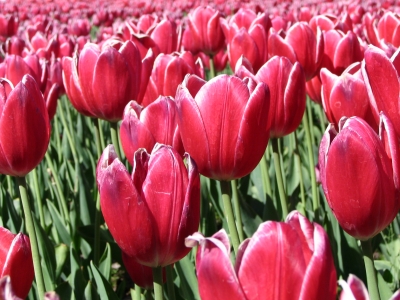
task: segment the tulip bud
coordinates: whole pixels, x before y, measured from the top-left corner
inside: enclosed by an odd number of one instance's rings
[[[46,153],[50,137],[50,130],[49,117],[46,108],[46,104],[35,80],[29,75],[25,75],[13,90],[12,84],[6,80],[0,80],[0,173],[13,176],[25,176],[38,165]]]
[[[18,297],[24,299],[26,298],[32,285],[34,277],[34,272],[32,256],[29,238],[21,233],[17,234],[17,235],[2,227],[0,227],[0,278],[8,275],[11,283],[11,291],[2,287],[0,288],[2,293],[6,292],[15,294]],[[3,299],[9,299],[8,297]]]
[[[189,155],[186,155],[186,167],[181,157],[174,149],[169,146],[157,144],[150,155],[143,149],[139,149],[134,155],[134,169],[131,176],[117,157],[112,145],[108,146],[102,154],[97,167],[96,174],[100,196],[101,210],[110,232],[116,241],[121,250],[141,264],[149,267],[166,266],[178,261],[190,251],[184,244],[184,239],[198,229],[200,217],[200,179],[196,165]]]
[[[400,207],[399,196],[399,148],[396,135],[392,123],[385,115],[381,114],[380,132],[379,137],[375,132],[365,121],[357,117],[347,119],[343,118],[339,123],[339,134],[331,125],[326,131],[320,144],[319,157],[320,174],[322,186],[328,203],[339,223],[346,232],[356,238],[362,240],[370,239],[381,231],[393,221]]]

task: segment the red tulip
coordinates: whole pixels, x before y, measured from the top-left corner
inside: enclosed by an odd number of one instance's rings
[[[0,41],[4,41],[7,37],[11,37],[17,33],[19,22],[18,24],[18,19],[16,16],[12,15],[8,15],[0,14]]]
[[[395,131],[391,122],[385,115],[381,113],[381,120],[379,128],[379,137],[375,132],[365,121],[357,117],[353,117],[349,119],[342,119],[339,123],[339,134],[332,125],[326,130],[320,145],[319,156],[320,176],[325,195],[329,205],[342,228],[349,234],[360,240],[366,240],[376,235],[392,222],[400,208],[399,195],[399,148]]]
[[[324,37],[324,55],[322,63],[322,66],[326,68],[333,73],[338,75],[342,73],[348,66],[355,62],[361,61],[363,58],[363,54],[361,51],[361,47],[356,34],[350,31],[345,34],[338,30],[330,30],[323,33]]]
[[[50,129],[49,118],[44,99],[34,79],[29,75],[25,75],[14,89],[11,88],[12,84],[4,79],[0,81],[0,173],[15,176],[25,176],[40,163],[46,152],[48,146],[50,135]]]
[[[92,117],[100,118],[109,121],[114,122],[122,119],[123,111],[125,107],[130,100],[137,99],[141,84],[140,80],[142,65],[139,52],[135,45],[131,41],[127,41],[122,45],[119,43],[114,44],[115,48],[109,44],[104,46],[102,50],[95,44],[87,43],[78,58],[77,54],[73,59],[65,57],[63,61],[63,76],[64,84],[68,97],[75,108],[82,114]]]
[[[286,222],[279,222],[269,221],[262,223],[252,237],[244,241],[239,247],[235,268],[231,266],[229,250],[229,238],[223,229],[209,238],[205,238],[198,234],[191,236],[186,239],[187,246],[192,247],[199,243],[196,258],[196,269],[200,295],[203,300],[213,299],[217,300],[222,299],[248,300],[255,299],[336,299],[336,272],[327,234],[319,224],[313,223],[294,210],[287,218]]]
[[[341,76],[336,76],[324,68],[321,70],[322,90],[322,102],[328,121],[338,127],[339,122],[342,117],[346,117],[357,116],[365,120],[369,125],[377,130],[378,126],[374,119],[373,113],[369,101],[366,87],[361,74],[360,63],[356,63],[349,68],[345,70]]]
[[[231,69],[234,70],[238,59],[243,55],[250,61],[255,71],[257,71],[268,59],[268,38],[268,31],[271,26],[271,22],[268,16],[264,13],[257,16],[255,13],[250,10],[241,9],[232,17],[228,23],[225,19],[221,18],[221,25],[228,43],[228,52]]]
[[[168,54],[160,54],[155,60],[152,73],[148,83],[145,95],[141,104],[145,107],[154,101],[160,96],[175,96],[178,85],[181,84],[187,74],[195,74],[201,77],[204,75],[204,70],[202,64],[195,63],[193,55],[190,52],[186,51],[179,54],[178,53]]]
[[[370,298],[367,290],[363,282],[356,276],[352,274],[350,274],[347,280],[347,282],[343,280],[339,280],[339,283],[342,288],[342,293],[341,291],[339,300],[369,300]]]
[[[163,53],[167,54],[175,52],[180,50],[182,34],[181,26],[178,27],[175,22],[165,19],[156,25],[152,30],[150,36],[158,46],[160,50],[160,53]]]
[[[18,297],[24,299],[26,298],[32,285],[34,277],[34,270],[29,237],[21,233],[17,234],[13,234],[8,230],[0,226],[0,277],[9,276],[11,283],[12,292]]]
[[[299,125],[302,119],[305,109],[306,103],[305,76],[303,70],[297,61],[294,65],[285,57],[281,57],[275,56],[262,66],[255,76],[256,80],[264,83],[269,87],[271,103],[268,118],[272,121],[270,136],[274,138],[282,137],[294,131]]]
[[[187,77],[184,82],[178,89],[176,99],[179,117],[178,122],[185,151],[191,154],[198,166],[200,173],[208,177],[219,180],[229,180],[239,178],[248,174],[256,167],[265,151],[269,137],[268,117],[269,105],[269,92],[267,86],[263,83],[257,83],[248,78],[243,80],[233,76],[220,75],[206,83],[199,89],[195,95],[187,86],[191,76]]]
[[[96,175],[99,188],[101,208],[104,218],[111,233],[120,248],[139,263],[150,267],[167,266],[181,259],[191,250],[184,246],[184,239],[198,229],[200,217],[200,178],[196,165],[189,155],[186,155],[186,167],[179,153],[169,146],[157,144],[150,155],[142,148],[135,153],[134,162],[135,167],[131,176],[124,165],[120,162],[115,153],[112,145],[107,147],[100,158],[97,168]]]
[[[182,42],[185,49],[194,53],[203,52],[209,55],[213,55],[220,51],[224,47],[225,39],[220,23],[220,19],[221,15],[219,11],[215,10],[209,6],[205,7],[203,6],[199,6],[187,16],[187,27],[183,35],[183,40]]]
[[[316,36],[308,24],[300,22],[290,27],[284,39],[276,33],[271,33],[268,40],[268,48],[270,58],[275,55],[282,56],[286,56],[293,64],[297,61],[300,63],[304,70],[307,81],[316,75],[320,67],[322,61],[324,45],[322,35],[319,29]]]
[[[150,153],[156,143],[171,145],[176,150],[183,155],[184,152],[177,124],[177,115],[175,102],[172,98],[160,96],[155,102],[144,108],[136,103],[135,101],[131,101],[126,107],[120,129],[120,135],[122,147],[127,158],[130,164],[133,165],[134,153],[140,148],[144,148]]]
[[[362,63],[361,69],[363,77],[367,90],[370,102],[373,109],[374,116],[377,123],[379,122],[379,117],[378,112],[383,111],[392,122],[398,136],[400,136],[400,113],[399,98],[400,84],[398,76],[400,69],[400,56],[398,51],[389,59],[384,52],[378,48],[370,45],[369,47],[365,52],[365,57]]]

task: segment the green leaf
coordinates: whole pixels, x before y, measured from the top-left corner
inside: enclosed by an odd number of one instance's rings
[[[92,270],[96,285],[98,294],[99,294],[101,300],[119,300],[118,297],[113,290],[110,284],[93,263],[91,260],[90,265]]]
[[[200,298],[198,291],[198,285],[197,278],[195,274],[195,268],[193,262],[186,256],[175,264],[176,271],[179,275],[179,290],[182,294],[183,299],[191,299],[196,300]]]
[[[66,261],[68,254],[68,246],[67,246],[64,244],[59,244],[55,249],[56,266],[56,270],[55,275],[58,279],[62,271],[62,269]]]
[[[51,201],[47,200],[47,205],[49,209],[50,214],[53,220],[53,222],[55,226],[56,227],[60,237],[63,242],[64,243],[69,246],[71,245],[71,238],[68,230],[66,226],[63,221],[63,219]]]
[[[108,280],[110,279],[111,267],[111,262],[112,264],[111,257],[111,251],[110,246],[107,242],[106,247],[106,248],[99,262],[99,270],[106,279]]]

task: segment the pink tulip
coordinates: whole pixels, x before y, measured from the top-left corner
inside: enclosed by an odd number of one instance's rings
[[[184,239],[198,229],[200,217],[200,178],[196,165],[189,155],[186,155],[186,166],[178,152],[169,146],[157,144],[150,155],[142,148],[135,153],[134,162],[135,167],[131,176],[121,161],[117,158],[112,145],[108,146],[102,154],[97,167],[96,174],[100,196],[101,210],[110,232],[116,241],[121,250],[141,264],[150,267],[167,266],[181,259],[191,250],[184,246]]]
[[[46,152],[48,146],[50,135],[50,129],[49,118],[45,102],[36,82],[30,75],[25,75],[19,83],[13,89],[11,83],[4,79],[0,81],[0,173],[15,176],[25,176],[40,163]]]
[[[139,105],[133,100],[126,106],[120,129],[120,135],[122,147],[127,158],[130,164],[133,165],[134,153],[140,148],[144,148],[150,153],[156,143],[159,143],[173,146],[182,156],[184,152],[177,124],[178,120],[175,101],[170,97],[165,97],[161,96],[154,102],[144,108]]]
[[[249,78],[242,80],[237,77],[225,75],[219,75],[202,86],[194,84],[190,89],[188,85],[192,76],[188,76],[178,90],[175,98],[178,110],[178,122],[185,151],[191,154],[197,164],[202,175],[219,180],[229,180],[242,177],[248,174],[256,167],[265,151],[269,138],[268,113],[270,104],[268,87],[263,83],[257,83]]]
[[[380,115],[379,137],[375,132],[366,122],[358,117],[340,120],[338,134],[332,124],[328,127],[321,141],[319,154],[320,177],[327,201],[334,215],[343,229],[349,234],[360,240],[368,240],[380,232],[393,221],[400,207],[399,196],[399,158],[399,151],[398,140],[392,124],[385,114]]]
[[[262,223],[252,237],[244,241],[239,247],[235,267],[231,266],[229,238],[224,230],[219,231],[210,238],[205,238],[198,233],[186,239],[186,244],[189,248],[198,245],[196,259],[196,269],[200,295],[203,300],[213,299],[217,300],[228,299],[248,300],[253,299],[336,299],[336,272],[327,234],[319,224],[312,223],[298,212],[294,211],[288,215],[286,222],[279,222],[269,221]]]
[[[25,235],[21,233],[17,234],[12,233],[8,230],[0,226],[0,278],[8,275],[11,285],[7,288],[12,290],[8,292],[20,298],[25,299],[27,296],[32,285],[34,277],[34,272],[32,256],[29,238]],[[6,292],[3,287],[0,286],[0,294]],[[1,298],[5,300],[10,298]]]

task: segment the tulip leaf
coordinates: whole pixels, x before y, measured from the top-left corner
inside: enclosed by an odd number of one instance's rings
[[[82,265],[81,260],[77,255],[76,251],[71,247],[70,248],[70,276],[68,277],[68,281],[71,287],[76,299],[83,299],[84,285],[85,282],[83,274],[81,267]]]
[[[56,227],[61,239],[66,245],[70,246],[71,242],[71,237],[65,224],[64,223],[62,218],[58,211],[55,207],[53,203],[51,201],[47,200],[47,205],[49,209],[50,214],[53,220],[55,227]]]
[[[175,262],[175,267],[177,272],[179,276],[180,281],[178,285],[179,286],[179,290],[182,294],[183,299],[191,299],[195,300],[200,299],[198,288],[197,278],[195,274],[195,270],[194,263],[189,259],[188,255],[182,259],[176,263]]]
[[[99,264],[99,270],[106,279],[108,280],[110,279],[111,265],[111,251],[110,246],[107,242],[106,247],[106,248],[103,254],[100,259]]]
[[[90,262],[91,270],[92,270],[96,285],[98,294],[99,294],[101,300],[118,300],[118,296],[116,294],[113,290],[110,284],[93,263],[94,262]]]
[[[88,281],[88,283],[84,291],[84,299],[87,300],[92,300],[93,298],[93,286],[91,281]]]
[[[62,271],[62,269],[65,263],[68,256],[68,248],[65,244],[61,244],[57,246],[56,245],[55,251],[56,265],[56,269],[55,275],[58,279]]]

